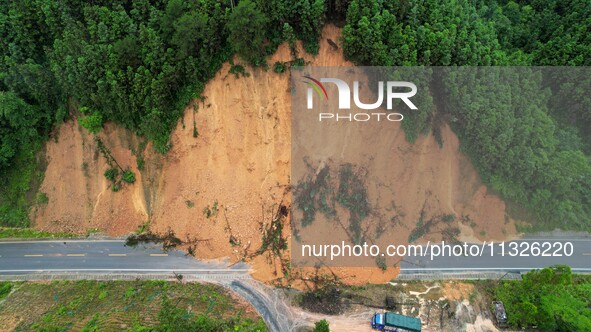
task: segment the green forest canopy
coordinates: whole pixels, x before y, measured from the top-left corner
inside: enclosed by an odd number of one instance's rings
[[[377,0],[117,0],[73,1],[23,0],[1,2],[0,10],[0,225],[26,226],[28,203],[24,194],[31,190],[31,182],[43,175],[35,166],[35,154],[54,126],[67,118],[70,109],[86,110],[83,122],[94,131],[100,130],[103,121],[113,121],[154,142],[155,149],[164,153],[170,148],[169,136],[187,104],[201,92],[205,84],[235,52],[250,63],[267,68],[264,58],[275,50],[292,29],[309,53],[317,53],[319,33],[325,20],[344,25],[342,40],[345,56],[359,65],[387,66],[522,65],[585,66],[591,65],[591,3],[585,0],[538,0],[530,1],[456,0],[452,1],[422,0],[393,1]],[[591,117],[588,85],[582,84],[577,93],[585,102],[558,114],[548,111],[555,108],[543,105],[535,112],[513,115],[516,120],[509,123],[490,122],[495,111],[481,112],[478,108],[426,107],[406,115],[403,127],[410,142],[437,125],[436,119],[456,119],[452,125],[485,181],[506,198],[526,208],[542,228],[589,229],[591,217]],[[482,143],[493,141],[501,128],[508,133],[522,130],[525,125],[528,136],[512,136],[495,147]],[[531,141],[541,142],[529,156],[536,162],[524,163],[522,151],[527,150]],[[562,91],[553,91],[564,103],[569,97]],[[581,82],[591,84],[591,77],[581,77]],[[449,103],[460,101],[459,95]]]
[[[549,86],[537,85],[509,93],[503,90],[499,77],[493,78],[491,86],[482,86],[482,80],[461,84],[449,80],[444,83],[448,104],[435,107],[419,107],[419,112],[408,112],[402,124],[409,141],[414,141],[420,133],[427,132],[441,117],[448,120],[486,183],[505,198],[525,208],[538,229],[551,229],[557,227],[565,229],[589,230],[591,225],[591,103],[589,96],[591,76],[578,77],[574,91],[566,91],[570,86],[554,84],[551,98],[544,105],[528,105]],[[343,33],[343,47],[346,56],[359,64],[377,66],[460,66],[516,65],[553,66],[591,66],[591,3],[585,0],[551,1],[475,1],[462,0],[441,2],[436,0],[392,2],[353,0],[349,6]],[[502,101],[509,97],[516,106],[508,115]],[[516,81],[523,78],[510,75],[502,78]],[[478,88],[488,92],[481,95],[474,93]],[[552,81],[561,78],[550,77],[545,81]],[[490,94],[488,88],[497,88]]]
[[[28,222],[25,195],[31,189],[30,182],[43,175],[35,169],[35,154],[55,124],[64,120],[70,109],[86,110],[81,124],[95,132],[101,129],[103,121],[113,121],[154,142],[155,149],[164,153],[169,149],[169,136],[187,104],[201,92],[205,84],[235,52],[252,63],[264,65],[264,56],[271,53],[281,41],[281,32],[273,27],[290,24],[298,38],[304,40],[308,50],[317,50],[318,37],[323,21],[324,2],[319,0],[289,1],[262,0],[258,1],[178,0],[99,0],[90,2],[77,1],[21,0],[0,2],[0,183],[0,226],[26,226]],[[244,38],[244,30],[256,34],[256,38]]]
[[[537,327],[540,331],[591,331],[591,284],[587,275],[573,276],[568,266],[554,266],[554,267],[533,271],[523,276],[523,281],[505,281],[495,289],[496,297],[503,302],[507,312],[508,323],[512,326],[523,328]]]

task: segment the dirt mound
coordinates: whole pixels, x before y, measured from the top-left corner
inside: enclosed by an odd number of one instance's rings
[[[289,192],[291,145],[289,74],[247,68],[248,76],[238,78],[229,73],[230,65],[226,64],[202,92],[205,99],[186,109],[182,120],[172,134],[172,148],[166,156],[157,155],[148,145],[145,154],[145,170],[138,172],[136,157],[130,150],[138,148],[140,140],[125,130],[108,123],[100,136],[119,163],[131,168],[136,175],[136,184],[124,186],[119,192],[112,192],[103,174],[108,167],[92,138],[72,120],[59,127],[56,141],[48,142],[46,149],[48,166],[41,189],[49,198],[48,204],[36,207],[31,213],[39,230],[83,232],[96,227],[112,235],[121,235],[132,231],[149,219],[152,231],[161,232],[171,228],[179,237],[204,240],[197,248],[198,256],[204,258],[230,257],[235,260],[242,258],[245,251],[255,251],[261,244],[261,223],[268,223],[281,202],[289,207],[291,200]],[[431,135],[420,137],[414,145],[406,142],[401,127],[396,127],[390,134],[391,154],[386,156],[391,164],[391,176],[397,183],[397,205],[405,211],[402,224],[392,241],[406,242],[424,206],[429,214],[452,213],[458,216],[469,215],[464,229],[474,233],[465,235],[498,239],[516,233],[513,224],[505,215],[505,204],[496,196],[488,193],[467,158],[460,152],[458,138],[445,125],[442,129],[444,145],[441,149]],[[323,31],[318,56],[306,58],[313,66],[352,66],[344,58],[341,50],[329,46],[328,39],[339,41],[339,29],[329,25]],[[350,283],[382,282],[394,278],[396,270],[341,268],[334,271]],[[260,256],[253,262],[256,278],[268,281],[281,275],[276,263]],[[281,45],[268,62],[291,60],[288,45]],[[365,149],[364,143],[350,146],[352,153]],[[193,122],[197,129],[197,138],[194,133]],[[284,229],[285,236],[289,236],[289,229]]]

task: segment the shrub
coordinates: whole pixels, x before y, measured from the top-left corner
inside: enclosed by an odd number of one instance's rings
[[[44,205],[48,203],[48,197],[45,193],[41,192],[38,192],[36,195],[36,203],[42,205]]]
[[[8,282],[0,282],[0,299],[2,299],[7,296],[11,292],[12,288],[12,284]]]
[[[122,177],[123,181],[124,181],[131,184],[135,182],[135,177],[134,173],[130,170],[128,169],[123,172]]]
[[[105,171],[104,175],[109,181],[114,182],[115,182],[119,174],[119,171],[115,168],[109,168],[109,169]]]
[[[329,323],[324,319],[315,323],[315,328],[314,326],[313,332],[330,332]]]
[[[285,72],[287,68],[285,63],[283,62],[278,61],[276,62],[275,63],[273,69],[274,72],[279,74]]]
[[[83,127],[88,130],[91,134],[95,134],[99,133],[102,128],[103,122],[103,118],[101,114],[95,111],[90,115],[83,117],[79,118],[78,121],[82,127]]]

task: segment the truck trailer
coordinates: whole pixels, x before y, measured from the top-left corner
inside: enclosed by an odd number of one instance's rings
[[[398,332],[408,331],[409,332],[421,332],[421,320],[417,318],[402,315],[389,312],[383,313],[375,313],[371,320],[371,328],[379,331]]]

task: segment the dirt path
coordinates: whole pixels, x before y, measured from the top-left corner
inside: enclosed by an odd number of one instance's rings
[[[280,292],[253,280],[249,281],[233,281],[222,285],[231,289],[247,300],[259,313],[266,323],[271,332],[293,331],[298,324],[292,308],[286,303]]]
[[[422,284],[392,283],[393,286],[402,286],[403,292],[395,295],[400,301],[417,304],[410,307],[400,306],[397,311],[403,314],[420,317],[425,332],[453,331],[488,332],[498,331],[491,319],[491,315],[486,308],[486,299],[481,299],[481,294],[475,292],[473,284],[457,281],[446,282],[426,282]],[[254,280],[241,280],[237,281],[224,281],[219,284],[234,291],[249,302],[263,318],[272,332],[297,331],[304,327],[313,327],[315,322],[325,319],[329,322],[331,331],[338,332],[369,332],[373,331],[370,326],[371,317],[379,310],[360,305],[351,305],[344,314],[338,315],[325,315],[308,312],[291,304],[282,290],[270,287]]]
[[[222,282],[219,284],[234,291],[248,301],[264,319],[271,332],[279,332],[296,331],[301,328],[313,326],[315,322],[325,319],[329,322],[331,331],[340,332],[357,331],[361,332],[366,331],[372,331],[369,327],[369,319],[372,315],[374,311],[367,311],[350,315],[328,316],[306,312],[298,308],[291,305],[280,290],[272,288],[254,280],[238,280],[240,281]]]

